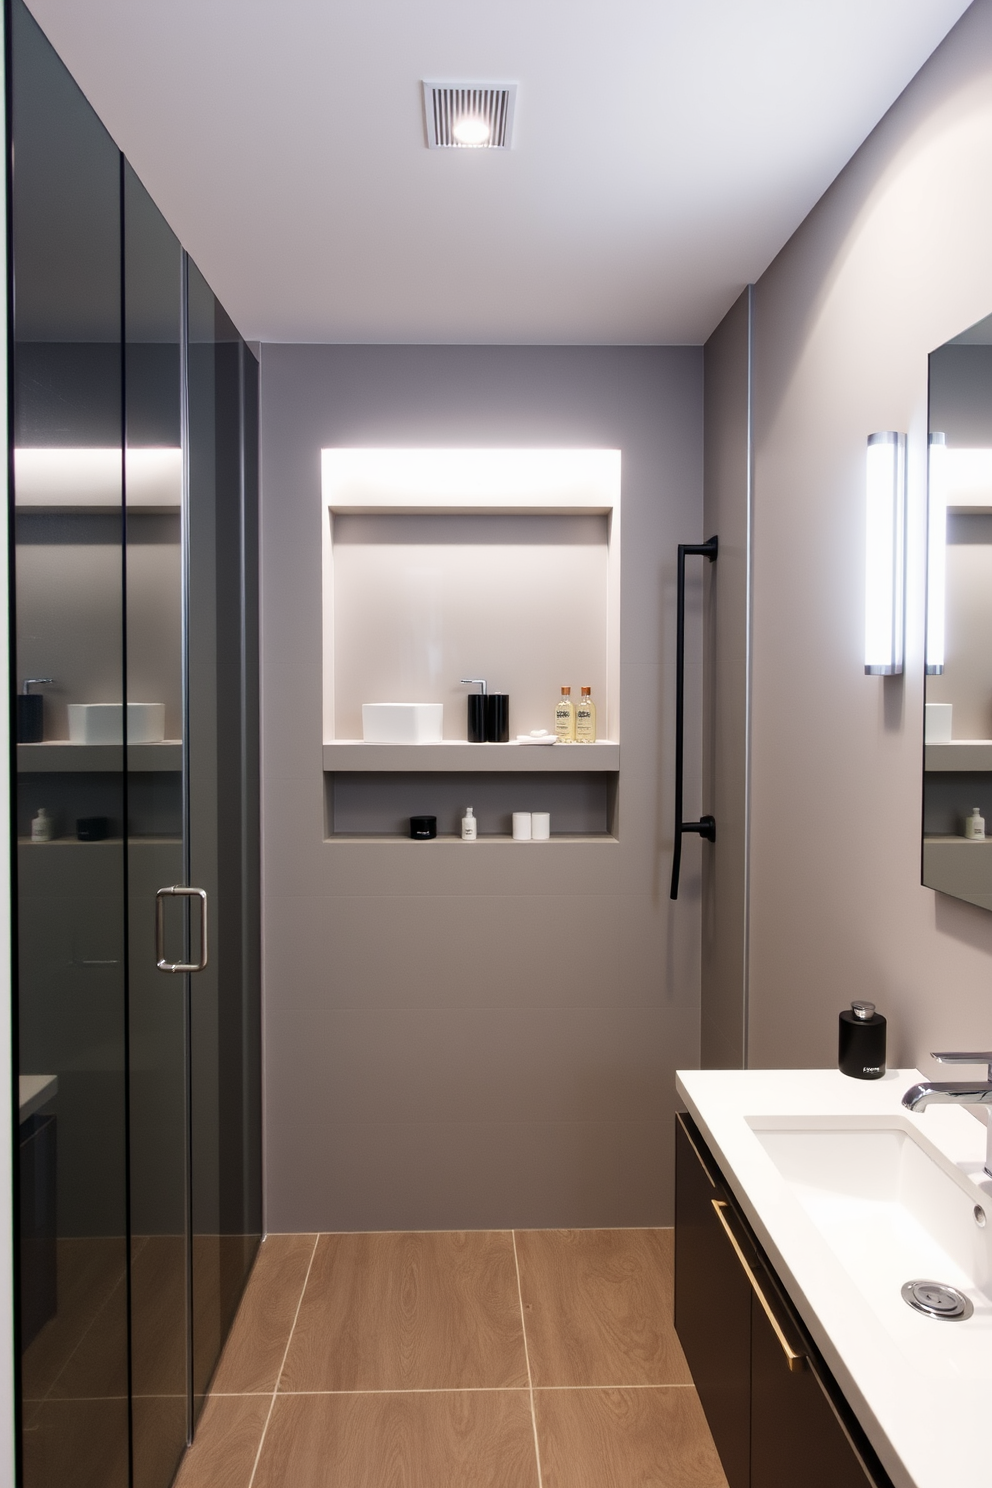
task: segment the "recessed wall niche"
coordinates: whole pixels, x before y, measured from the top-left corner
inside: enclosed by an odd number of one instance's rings
[[[529,761],[544,775],[574,774],[580,762],[572,750],[518,746],[514,736],[552,727],[560,686],[591,686],[598,711],[598,745],[580,747],[583,773],[616,772],[618,765],[620,452],[616,450],[330,449],[322,450],[324,766],[327,772],[521,772]],[[361,746],[363,702],[443,703],[443,746]],[[510,744],[467,745],[467,677],[485,678],[490,690],[510,695]],[[358,795],[341,781],[329,796],[328,834],[360,833]],[[582,824],[572,822],[562,800],[561,822],[588,835],[610,835],[602,805]],[[493,796],[494,824],[512,809],[513,785],[508,781],[505,803]],[[382,836],[385,821],[372,811],[365,832]],[[547,779],[553,830],[558,788]],[[465,780],[454,792],[460,798],[471,787]],[[606,782],[592,792],[598,801]]]

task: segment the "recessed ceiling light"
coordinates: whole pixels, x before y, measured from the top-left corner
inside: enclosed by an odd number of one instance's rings
[[[452,131],[453,138],[459,144],[464,146],[479,147],[487,143],[491,133],[490,125],[483,119],[476,116],[466,115],[458,120],[453,126]]]
[[[511,145],[511,134],[517,84],[497,84],[430,81],[424,80],[423,89],[428,148],[508,149]]]

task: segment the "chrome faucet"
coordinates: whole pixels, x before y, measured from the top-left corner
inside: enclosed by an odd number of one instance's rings
[[[950,1052],[932,1053],[930,1057],[941,1063],[962,1065],[983,1063],[986,1067],[986,1082],[937,1082],[925,1081],[912,1086],[902,1097],[902,1105],[912,1111],[923,1111],[928,1105],[948,1103],[992,1107],[992,1051],[980,1052]],[[985,1173],[992,1178],[992,1117],[987,1112],[987,1129]]]

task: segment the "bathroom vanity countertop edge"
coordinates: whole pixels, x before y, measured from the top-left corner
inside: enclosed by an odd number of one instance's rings
[[[982,1481],[987,1474],[987,1451],[977,1424],[986,1413],[987,1377],[937,1377],[891,1337],[873,1313],[853,1294],[840,1265],[749,1126],[748,1117],[892,1118],[893,1125],[911,1127],[975,1183],[976,1202],[990,1202],[992,1183],[982,1189],[972,1175],[980,1174],[984,1160],[985,1129],[962,1107],[938,1106],[916,1116],[905,1111],[900,1101],[907,1088],[925,1077],[916,1069],[889,1070],[881,1081],[855,1081],[834,1070],[677,1071],[677,1089],[808,1330],[897,1488],[945,1488],[950,1481]],[[935,1329],[956,1325],[919,1319]]]

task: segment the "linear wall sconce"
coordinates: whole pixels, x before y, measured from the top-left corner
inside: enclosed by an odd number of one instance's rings
[[[929,676],[943,673],[945,654],[946,561],[948,482],[946,435],[941,432],[930,432],[928,452],[928,525],[925,671]]]
[[[906,435],[892,431],[872,433],[868,438],[866,464],[865,673],[871,675],[897,675],[903,672],[905,602]]]

